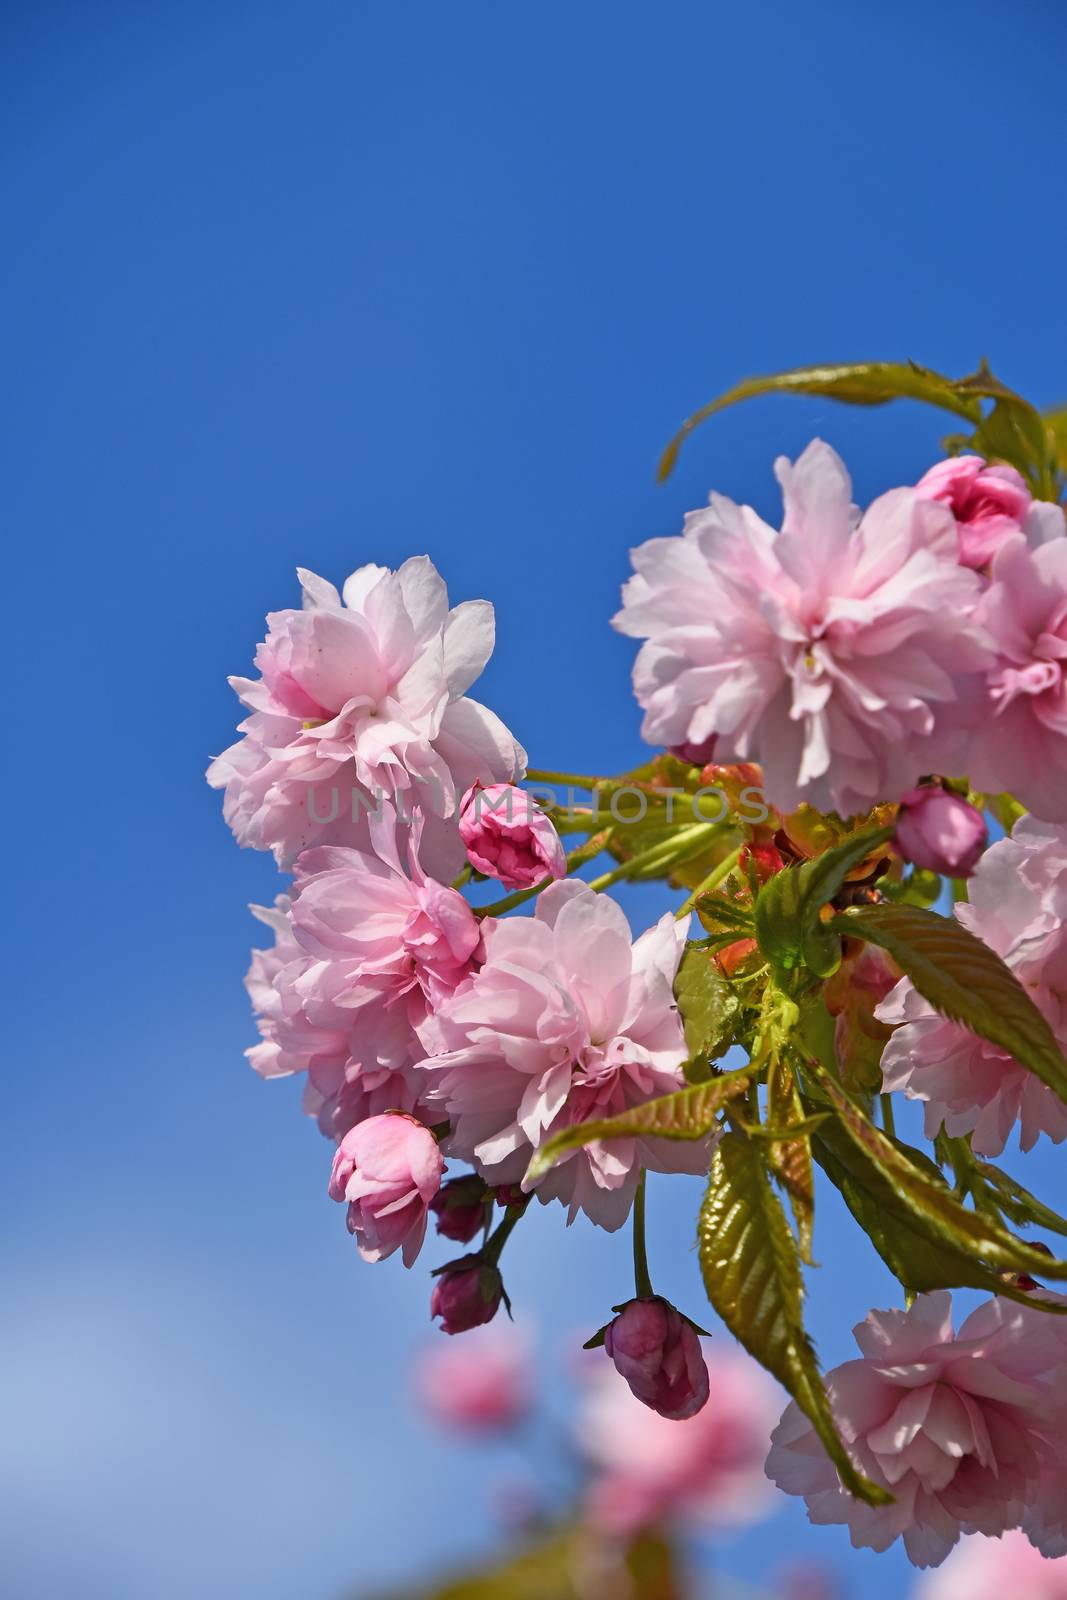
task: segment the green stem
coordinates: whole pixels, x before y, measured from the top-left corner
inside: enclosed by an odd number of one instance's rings
[[[588,887],[598,892],[631,876],[645,866],[654,862],[666,869],[675,864],[699,837],[710,839],[718,824],[703,823],[680,829],[668,846],[661,840],[607,872],[590,881]]]
[[[507,1206],[503,1219],[484,1245],[481,1254],[484,1261],[494,1267],[498,1262],[506,1241],[526,1209],[525,1204]]]
[[[880,1096],[883,1130],[889,1138],[896,1138],[895,1119],[891,1094],[885,1093]]]
[[[700,884],[687,897],[675,914],[675,919],[679,920],[694,909],[699,899],[704,895],[713,891],[732,873],[738,862],[743,846],[738,846],[714,868]]]
[[[529,769],[526,774],[526,781],[537,783],[565,784],[571,787],[593,791],[597,786],[613,781],[607,778],[558,772],[541,769]]]
[[[637,1299],[650,1299],[654,1294],[650,1277],[647,1256],[645,1230],[646,1202],[646,1173],[642,1169],[635,1195],[632,1214],[635,1291]]]

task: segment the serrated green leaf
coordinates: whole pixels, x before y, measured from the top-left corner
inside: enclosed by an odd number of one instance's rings
[[[960,395],[973,395],[993,400],[993,408],[983,418],[967,442],[969,448],[988,458],[1008,462],[1019,470],[1039,497],[1050,498],[1055,494],[1056,446],[1047,422],[1032,404],[997,378],[984,360],[976,373],[958,381],[955,387]]]
[[[1002,1209],[1012,1221],[1021,1226],[1033,1225],[1061,1235],[1067,1235],[1067,1220],[1037,1198],[1021,1184],[993,1164],[975,1158],[975,1170],[991,1186]]]
[[[955,919],[908,905],[875,905],[856,908],[834,919],[833,930],[874,943],[891,955],[922,996],[941,1014],[1004,1049],[1067,1102],[1067,1063],[1048,1023],[1020,982],[991,949]]]
[[[768,1145],[779,1145],[810,1136],[829,1116],[829,1112],[818,1112],[806,1117],[801,1117],[797,1122],[778,1127],[750,1124],[738,1118],[737,1123],[748,1136],[764,1140]]]
[[[716,413],[742,401],[772,393],[795,393],[825,397],[856,405],[879,405],[898,398],[914,399],[951,412],[975,424],[981,421],[981,408],[976,395],[960,393],[954,381],[914,363],[869,362],[865,363],[814,366],[743,380],[689,417],[664,451],[659,464],[659,480],[664,481],[672,471],[683,442],[699,425]]]
[[[713,959],[708,949],[697,943],[686,946],[675,979],[674,992],[682,1020],[686,1043],[691,1057],[702,1056],[712,1061],[723,1053],[731,1041],[741,1009],[738,996]]]
[[[820,910],[839,892],[849,872],[894,834],[892,825],[863,829],[809,861],[775,874],[763,886],[755,903],[755,925],[760,948],[773,965],[788,972],[803,963],[818,976],[829,976],[840,962],[840,940],[820,918]]]
[[[562,1157],[595,1141],[620,1138],[653,1137],[690,1141],[704,1137],[710,1132],[723,1105],[747,1089],[754,1076],[748,1066],[649,1101],[609,1118],[595,1119],[576,1124],[553,1135],[534,1153],[524,1181],[535,1182]]]
[[[811,1421],[848,1490],[871,1504],[887,1504],[893,1497],[857,1471],[837,1433],[811,1341],[804,1328],[802,1313],[803,1283],[796,1245],[781,1205],[773,1191],[760,1147],[744,1135],[729,1131],[720,1142],[713,1157],[707,1192],[700,1212],[698,1238],[702,1274],[709,1299],[728,1328],[750,1353],[782,1382]]]
[[[1026,1303],[1034,1298],[1006,1283],[1003,1278],[968,1251],[939,1242],[916,1225],[910,1210],[900,1204],[891,1186],[857,1148],[839,1123],[832,1119],[822,1126],[812,1141],[814,1156],[821,1169],[841,1194],[849,1210],[893,1275],[910,1294],[945,1288],[971,1287]]]
[[[784,1054],[772,1065],[768,1075],[767,1111],[768,1125],[758,1130],[759,1135],[772,1140],[768,1162],[777,1182],[788,1198],[796,1227],[800,1255],[805,1264],[814,1265],[812,1254],[815,1196],[811,1135],[828,1117],[829,1113],[819,1111],[807,1117],[791,1064]]]
[[[809,1061],[808,1068],[837,1115],[839,1124],[868,1164],[860,1169],[866,1178],[873,1178],[870,1169],[890,1188],[895,1210],[904,1213],[910,1225],[936,1244],[970,1256],[994,1271],[1067,1278],[1067,1261],[1055,1260],[1014,1235],[994,1217],[967,1209],[945,1183],[939,1171],[926,1161],[921,1167],[905,1153],[903,1148],[877,1128],[822,1065]],[[829,1140],[824,1126],[815,1137]]]

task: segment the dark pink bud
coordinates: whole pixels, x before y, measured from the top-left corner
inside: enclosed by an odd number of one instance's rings
[[[505,1208],[509,1206],[527,1206],[532,1196],[524,1192],[519,1184],[506,1184],[498,1187],[495,1192],[496,1201],[498,1205]]]
[[[462,1243],[470,1242],[484,1224],[486,1215],[487,1187],[482,1179],[474,1175],[465,1175],[448,1180],[430,1203],[430,1209],[435,1213],[437,1232],[445,1238]]]
[[[678,759],[701,768],[713,759],[717,739],[717,735],[713,734],[703,741],[697,742],[685,742],[669,747],[669,753]]]
[[[442,1331],[449,1334],[459,1333],[491,1321],[498,1309],[503,1295],[503,1283],[498,1270],[477,1256],[473,1256],[444,1269],[437,1277],[431,1297],[431,1317],[440,1317]]]
[[[987,844],[988,832],[984,818],[976,808],[960,796],[935,785],[912,789],[902,797],[894,842],[901,856],[920,868],[953,877],[969,877]]]
[[[459,830],[473,868],[510,889],[529,888],[549,878],[562,879],[567,873],[566,852],[554,825],[527,792],[513,785],[499,784],[484,787],[477,782],[463,797],[459,814]]]
[[[709,1397],[709,1375],[696,1331],[668,1301],[658,1297],[630,1300],[605,1331],[605,1349],[637,1398],[668,1420],[682,1420],[697,1414]]]

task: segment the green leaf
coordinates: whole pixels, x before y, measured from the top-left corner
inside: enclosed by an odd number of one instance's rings
[[[712,1061],[722,1054],[731,1042],[741,1008],[738,996],[713,959],[709,951],[698,943],[686,945],[673,986],[682,1020],[686,1042],[691,1057],[703,1056]]]
[[[482,1569],[417,1590],[419,1600],[583,1600],[590,1592],[588,1570],[590,1555],[587,1531],[582,1528],[554,1528],[542,1533],[538,1541],[505,1553]],[[614,1560],[600,1576],[600,1592],[626,1594],[632,1600],[680,1600],[681,1591],[671,1545],[660,1535],[650,1529],[617,1548]]]
[[[617,1138],[656,1137],[687,1141],[703,1138],[710,1132],[723,1105],[747,1089],[753,1076],[750,1066],[745,1067],[644,1103],[612,1117],[586,1121],[561,1130],[546,1141],[535,1153],[528,1168],[525,1181],[532,1182],[540,1178],[563,1156],[594,1141]]]
[[[914,399],[952,412],[976,424],[982,419],[978,396],[960,392],[954,381],[914,363],[871,362],[845,365],[819,365],[744,380],[690,416],[661,455],[658,475],[661,482],[671,474],[684,440],[702,423],[716,413],[742,401],[771,393],[794,393],[821,396],[856,405],[879,405],[898,398]]]
[[[835,932],[860,938],[888,951],[918,991],[941,1014],[1002,1048],[1067,1102],[1067,1064],[1049,1024],[1015,976],[986,944],[953,919],[909,905],[874,905],[855,908],[834,919],[830,926]]]
[[[1020,1226],[1034,1225],[1061,1235],[1067,1235],[1067,1220],[1041,1201],[1014,1179],[993,1164],[977,1159],[974,1164],[978,1173],[993,1189],[1000,1207],[1013,1222]]]
[[[1026,1303],[1034,1298],[1005,1282],[1003,1276],[983,1264],[968,1250],[942,1243],[918,1226],[909,1208],[899,1202],[891,1185],[865,1157],[838,1122],[832,1119],[823,1124],[812,1141],[816,1161],[841,1194],[849,1210],[891,1272],[910,1294],[957,1286],[980,1289]]]
[[[768,1160],[777,1182],[788,1198],[796,1227],[801,1259],[808,1265],[814,1265],[812,1254],[815,1197],[811,1135],[830,1115],[825,1111],[805,1117],[805,1109],[790,1062],[782,1055],[773,1064],[768,1074],[767,1125],[758,1130],[759,1135],[773,1140]]]
[[[802,1319],[803,1283],[796,1245],[781,1205],[773,1191],[758,1142],[731,1131],[720,1142],[713,1157],[707,1192],[700,1212],[698,1238],[702,1274],[709,1299],[728,1328],[750,1353],[782,1382],[811,1421],[848,1490],[871,1504],[888,1504],[893,1497],[857,1471],[837,1433],[813,1348]]]
[[[756,933],[762,952],[773,965],[787,971],[803,964],[818,976],[829,976],[840,963],[840,942],[828,926],[820,921],[820,910],[839,892],[849,873],[882,844],[891,840],[894,830],[890,825],[862,829],[842,842],[801,865],[775,874],[763,885],[755,905]]]
[[[1034,1274],[1060,1278],[1067,1277],[1067,1262],[1053,1259],[1011,1233],[994,1216],[967,1209],[945,1183],[940,1173],[928,1161],[921,1167],[906,1154],[906,1150],[877,1128],[822,1065],[809,1061],[808,1068],[837,1115],[840,1126],[867,1162],[859,1167],[864,1180],[880,1179],[891,1193],[893,1209],[906,1217],[910,1226],[936,1244],[961,1253],[996,1271],[1014,1274]],[[815,1135],[829,1144],[825,1126]]]
[[[1050,446],[1060,472],[1067,472],[1067,406],[1061,406],[1045,412],[1043,419],[1047,430]]]
[[[955,387],[960,395],[972,395],[994,400],[993,406],[966,442],[969,448],[989,458],[1007,462],[1019,470],[1039,497],[1051,498],[1055,496],[1056,445],[1046,421],[1032,404],[995,377],[984,360],[976,373],[958,381]]]

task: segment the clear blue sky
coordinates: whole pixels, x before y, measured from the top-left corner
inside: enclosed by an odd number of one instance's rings
[[[483,1463],[458,1474],[409,1410],[406,1365],[426,1334],[424,1272],[362,1268],[323,1190],[328,1153],[285,1085],[263,1086],[242,1062],[252,1028],[240,982],[253,932],[244,904],[274,892],[270,863],[234,846],[200,774],[236,721],[225,673],[246,671],[265,611],[293,602],[298,562],[338,580],[356,565],[429,550],[459,597],[496,601],[499,645],[482,690],[542,765],[616,770],[642,754],[627,680],[632,647],[607,630],[630,544],[676,527],[712,485],[774,513],[771,459],[821,433],[845,453],[863,498],[924,470],[942,430],[938,417],[906,408],[856,414],[783,399],[736,411],[697,437],[667,489],[653,483],[656,452],[686,412],[741,375],[814,360],[909,356],[961,373],[986,353],[1004,377],[1046,404],[1067,398],[1062,182],[1066,24],[1057,4],[792,2],[541,5],[190,0],[6,1],[0,21],[6,423],[0,444],[6,532],[8,1093],[0,1183],[4,1206],[0,1559],[11,1600],[51,1600],[70,1584],[83,1600],[328,1600],[347,1583],[395,1578],[485,1543]],[[535,1315],[552,1349],[565,1329],[596,1326],[626,1287],[626,1241],[561,1228],[551,1211],[517,1238],[508,1276],[520,1316]],[[825,1206],[812,1317],[827,1362],[849,1354],[849,1324],[893,1291]],[[758,1581],[791,1549],[823,1553],[867,1600],[901,1593],[903,1560],[850,1555],[840,1530],[809,1535],[796,1506],[722,1556],[729,1571]],[[698,1311],[688,1184],[654,1193],[655,1248],[668,1289]],[[637,922],[659,909],[648,894],[632,904]]]

